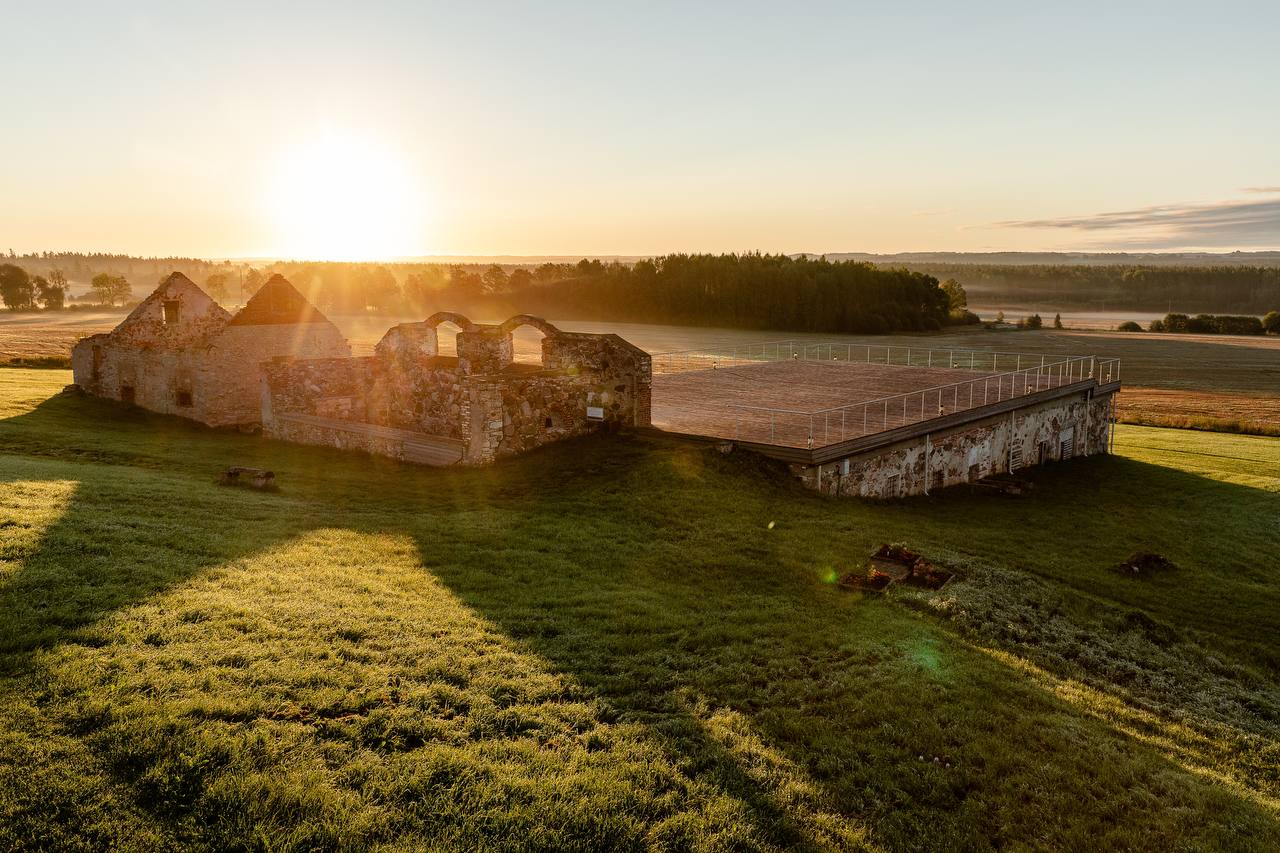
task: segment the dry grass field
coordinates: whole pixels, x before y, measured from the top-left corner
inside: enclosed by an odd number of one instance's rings
[[[1280,428],[1280,338],[1104,332],[1067,329],[1018,332],[993,332],[970,329],[933,334],[883,336],[798,334],[780,332],[562,320],[559,324],[567,330],[611,331],[652,352],[738,345],[783,339],[845,343],[992,350],[1046,354],[1105,355],[1122,359],[1125,390],[1120,399],[1120,419],[1133,423],[1276,434]],[[67,356],[78,338],[112,328],[122,317],[118,312],[77,312],[60,315],[0,315],[0,363],[16,358]],[[349,337],[356,354],[367,354],[390,325],[417,318],[339,317],[334,319]],[[517,358],[536,361],[540,336],[528,328],[517,334]]]

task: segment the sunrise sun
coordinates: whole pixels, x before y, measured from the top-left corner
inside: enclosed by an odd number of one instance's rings
[[[392,149],[355,135],[328,134],[295,144],[278,159],[268,180],[264,207],[277,238],[274,254],[301,259],[354,261],[380,260],[422,252],[424,218],[421,194],[404,159]]]

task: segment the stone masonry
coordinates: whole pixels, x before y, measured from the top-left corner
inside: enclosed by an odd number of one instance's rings
[[[317,357],[350,356],[350,349],[341,332],[280,275],[272,276],[234,317],[183,275],[174,272],[112,331],[78,341],[71,354],[75,382],[88,394],[134,404],[154,411],[181,416],[213,426],[257,427],[261,419],[260,401],[261,363],[276,356]]]
[[[1031,405],[949,429],[921,435],[827,463],[791,466],[793,473],[806,485],[829,495],[889,498],[926,493],[942,487],[977,481],[985,477],[1051,461],[1108,452],[1113,394],[1079,393]]]
[[[651,357],[618,336],[563,332],[543,319],[522,314],[499,325],[480,325],[456,313],[442,312],[422,322],[395,325],[377,345],[373,356],[354,358],[276,358],[265,364],[262,403],[264,431],[271,437],[304,443],[350,448],[431,464],[483,464],[555,441],[604,429],[650,425]],[[526,324],[544,333],[542,366],[513,363],[512,330]],[[437,328],[446,322],[458,327],[456,357],[439,356]]]

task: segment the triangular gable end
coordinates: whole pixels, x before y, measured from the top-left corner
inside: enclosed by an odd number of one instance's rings
[[[275,274],[251,297],[245,305],[230,321],[230,325],[260,325],[328,323],[328,319],[303,296],[289,281],[279,274]]]
[[[180,272],[174,272],[165,279],[112,331],[112,335],[123,333],[132,337],[155,338],[155,343],[163,342],[170,345],[184,345],[218,330],[227,324],[231,315],[197,285]]]

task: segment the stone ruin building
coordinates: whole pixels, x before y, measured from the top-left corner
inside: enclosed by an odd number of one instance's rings
[[[389,330],[369,357],[277,358],[263,365],[262,425],[267,436],[296,442],[356,449],[425,464],[483,464],[551,442],[606,428],[647,427],[650,423],[652,373],[650,355],[614,334],[565,333],[541,318],[521,314],[499,325],[479,325],[458,314],[443,311],[422,322],[401,324]],[[541,365],[514,362],[512,330],[529,325],[543,333]],[[437,328],[446,322],[457,328],[456,356],[440,355]]]
[[[180,272],[171,274],[112,331],[80,340],[71,352],[75,383],[88,394],[134,404],[153,411],[181,416],[212,426],[250,428],[261,425],[261,364],[272,357],[348,357],[351,351],[342,333],[281,275],[273,275],[234,317]]]
[[[456,313],[439,313],[425,321],[390,328],[370,357],[354,357],[341,332],[280,275],[272,276],[237,314],[230,314],[181,273],[173,273],[111,332],[81,339],[71,353],[75,382],[84,392],[218,427],[261,428],[269,438],[354,449],[425,464],[483,464],[554,441],[608,428],[650,425],[651,373],[650,356],[614,334],[566,333],[540,318],[520,314],[500,325],[479,325]],[[531,325],[543,334],[541,365],[514,362],[513,330]],[[446,322],[457,328],[457,356],[439,355],[437,328]]]

